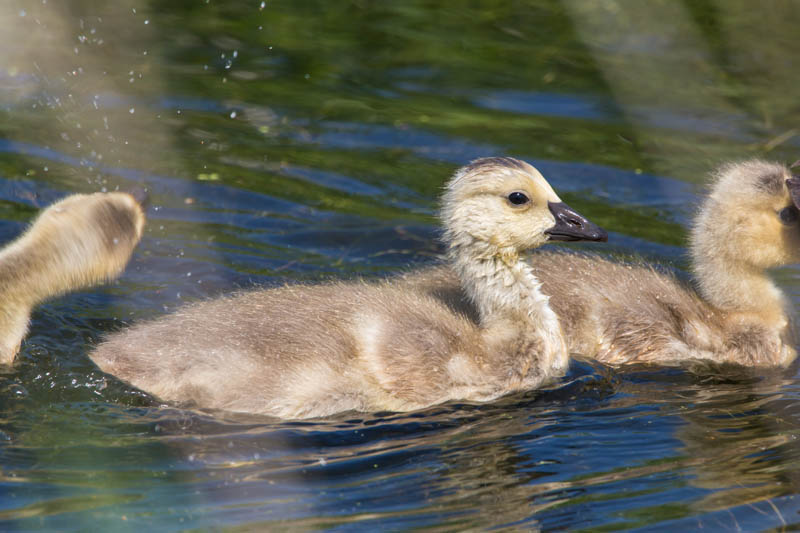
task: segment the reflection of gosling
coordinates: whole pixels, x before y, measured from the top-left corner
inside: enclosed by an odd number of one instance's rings
[[[25,233],[0,251],[0,363],[11,363],[27,330],[30,314],[34,306],[48,298],[74,290],[91,286],[116,277],[123,270],[142,234],[145,218],[142,208],[131,195],[123,193],[97,193],[88,195],[72,195],[54,204],[42,212]]]
[[[448,185],[443,198],[442,216],[451,262],[477,309],[477,317],[468,317],[451,309],[447,301],[395,286],[394,282],[362,282],[301,286],[255,291],[190,306],[168,317],[131,328],[113,336],[90,355],[101,369],[167,401],[287,417],[322,416],[345,410],[412,410],[453,399],[486,401],[512,391],[534,388],[566,368],[567,356],[560,327],[528,265],[518,255],[551,240],[605,240],[605,233],[563,204],[542,176],[531,165],[512,159],[481,159],[460,170]]]
[[[541,252],[533,254],[531,265],[560,320],[571,352],[593,357],[613,364],[635,362],[676,363],[693,358],[755,366],[786,366],[796,357],[785,300],[781,292],[766,275],[765,269],[800,261],[800,178],[793,177],[785,166],[757,160],[721,167],[711,191],[698,212],[691,233],[691,250],[697,290],[648,266],[614,262],[594,256]],[[445,269],[431,269],[408,277],[411,288],[442,291],[458,289],[456,276]]]

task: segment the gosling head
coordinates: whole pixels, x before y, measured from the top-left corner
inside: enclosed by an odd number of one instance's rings
[[[123,270],[142,235],[145,222],[145,216],[140,200],[133,194],[113,192],[111,193],[76,194],[63,199],[42,212],[27,233],[29,239],[33,239],[39,252],[58,261],[58,265],[54,274],[69,280],[76,287],[94,283],[115,277]]]
[[[711,192],[701,207],[691,233],[691,247],[696,263],[701,263],[709,257],[722,257],[727,265],[761,270],[800,261],[800,177],[793,176],[786,166],[760,160],[752,160],[723,166],[718,170]]]
[[[481,158],[458,170],[446,187],[442,200],[442,218],[446,238],[451,247],[484,245],[480,247],[490,253],[519,252],[537,247],[549,241],[607,241],[606,232],[564,204],[540,173],[532,166],[516,158]]]

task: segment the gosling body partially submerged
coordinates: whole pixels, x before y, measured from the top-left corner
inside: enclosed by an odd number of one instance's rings
[[[96,193],[88,195],[76,194],[63,199],[44,210],[23,235],[0,250],[0,363],[8,364],[12,362],[27,331],[32,309],[44,300],[68,292],[92,286],[112,279],[122,272],[142,234],[145,218],[142,208],[134,197],[126,193]]]
[[[542,292],[550,297],[550,305],[559,318],[571,353],[592,357],[611,364],[638,363],[680,364],[695,360],[763,367],[784,367],[797,357],[790,310],[782,293],[766,274],[766,269],[800,261],[800,180],[782,165],[757,160],[723,166],[715,174],[710,193],[700,207],[690,233],[694,283],[684,283],[662,269],[645,264],[617,262],[596,256],[538,251],[531,258],[531,270],[542,283]],[[469,308],[468,300],[460,290],[455,275],[448,268],[437,268],[408,275],[405,281],[411,290],[445,294]]]
[[[311,286],[294,286],[249,292],[189,306],[167,317],[133,327],[110,337],[90,355],[100,368],[167,402],[296,418],[328,415],[340,411],[411,410],[454,399],[485,401],[513,391],[535,388],[565,370],[568,356],[558,321],[539,290],[539,282],[519,253],[553,240],[605,240],[605,233],[565,206],[538,172],[528,164],[507,157],[479,160],[459,171],[449,183],[443,198],[442,216],[451,267],[475,308],[465,315],[447,299],[397,286],[393,281],[341,283]]]

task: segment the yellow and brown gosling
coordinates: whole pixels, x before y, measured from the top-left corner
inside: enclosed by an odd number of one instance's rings
[[[186,405],[295,418],[326,416],[341,411],[413,410],[454,399],[488,401],[510,392],[534,388],[565,371],[568,355],[559,323],[522,253],[552,240],[605,240],[606,233],[564,205],[539,172],[525,162],[508,158],[480,159],[459,170],[446,186],[441,212],[450,265],[476,310],[469,316],[451,307],[449,301],[387,281],[299,285],[247,292],[188,306],[168,316],[113,334],[90,355],[99,368],[165,401]]]

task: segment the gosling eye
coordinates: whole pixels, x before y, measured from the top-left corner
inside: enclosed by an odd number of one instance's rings
[[[515,191],[508,194],[507,198],[510,203],[515,206],[521,206],[526,204],[530,202],[530,199],[524,192]]]
[[[785,225],[792,225],[798,222],[800,218],[800,211],[794,206],[789,206],[779,211],[779,215],[781,222]]]

